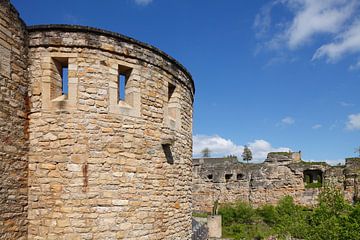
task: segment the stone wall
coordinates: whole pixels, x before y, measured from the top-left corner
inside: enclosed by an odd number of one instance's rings
[[[292,196],[296,203],[309,206],[313,206],[317,201],[317,197],[321,188],[306,188],[305,184],[304,174],[309,172],[316,174],[320,174],[323,185],[327,184],[331,184],[343,191],[345,196],[349,201],[353,201],[359,198],[359,191],[360,159],[347,159],[345,166],[337,166],[333,167],[324,163],[313,163],[301,161],[297,158],[293,159],[291,154],[283,153],[270,153],[264,163],[258,164],[248,164],[240,163],[235,159],[227,158],[211,159],[193,159],[193,205],[194,211],[207,212],[211,212],[214,202],[218,200],[220,203],[240,201],[248,202],[255,206],[267,204],[275,204],[283,197],[287,195]],[[315,177],[313,181],[318,181]]]
[[[28,140],[28,124],[27,119],[28,103],[27,92],[28,84],[26,68],[27,68],[27,55],[26,32],[25,25],[19,17],[18,13],[8,1],[4,0],[0,0],[0,56],[1,60],[0,65],[0,239],[26,239],[27,231],[26,221],[27,217],[27,162]]]
[[[31,110],[29,116],[30,124],[29,181],[29,239],[184,239],[190,239],[191,233],[192,109],[194,88],[191,77],[181,65],[162,52],[152,47],[121,35],[91,28],[57,25],[29,27],[29,54],[30,98]],[[68,94],[53,95],[53,89],[59,77],[56,61],[68,63],[68,75],[69,89]],[[127,95],[124,101],[117,101],[117,84],[119,71],[125,70],[129,73],[126,88]]]

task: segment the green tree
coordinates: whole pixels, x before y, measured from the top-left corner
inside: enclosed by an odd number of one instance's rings
[[[202,157],[207,158],[211,157],[210,156],[211,150],[210,149],[206,147],[207,148],[205,148],[201,151],[202,155]]]
[[[244,148],[244,150],[242,154],[242,157],[244,161],[248,161],[247,162],[252,160],[252,153],[250,149],[249,149],[247,145],[245,145]]]

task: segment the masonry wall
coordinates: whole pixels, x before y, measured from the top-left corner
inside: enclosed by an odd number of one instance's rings
[[[0,56],[1,60],[0,65],[0,239],[26,239],[27,231],[27,161],[28,139],[28,125],[27,118],[28,104],[27,91],[28,83],[26,70],[27,66],[27,54],[26,33],[25,26],[15,9],[5,0],[0,0]]]
[[[190,75],[180,65],[163,53],[151,47],[120,35],[89,28],[65,26],[41,26],[29,28],[29,48],[31,91],[29,174],[29,239],[180,239],[191,239],[191,169],[193,83]],[[69,93],[65,96],[51,96],[52,81],[57,78],[53,59],[61,61],[65,58],[69,63]],[[123,69],[131,69],[127,90],[129,94],[126,101],[118,101],[116,96],[119,67]],[[170,147],[173,159],[166,156],[164,149]],[[174,95],[169,96],[169,84],[175,86]]]
[[[334,167],[323,163],[310,163],[298,161],[282,156],[270,154],[264,163],[258,164],[249,164],[239,163],[234,159],[193,159],[193,205],[194,211],[205,212],[211,212],[213,206],[215,201],[222,203],[240,201],[248,202],[255,206],[267,204],[275,204],[283,197],[287,195],[292,196],[295,202],[302,205],[313,206],[317,203],[317,198],[321,188],[306,188],[304,181],[304,171],[319,171],[323,173],[322,179],[323,185],[327,184],[335,187],[339,189],[343,192],[346,199],[350,202],[359,200],[359,175],[360,163],[359,159],[346,159],[346,166],[338,166]]]

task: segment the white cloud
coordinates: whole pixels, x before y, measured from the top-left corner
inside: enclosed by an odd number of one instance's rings
[[[344,101],[342,101],[338,103],[343,107],[351,107],[355,105],[353,103],[349,103]]]
[[[295,123],[295,119],[289,116],[286,117],[282,119],[281,120],[281,125],[293,125]]]
[[[240,156],[243,150],[243,146],[237,145],[234,143],[229,139],[225,139],[217,135],[210,136],[204,135],[194,135],[193,138],[193,153],[196,157],[197,156],[201,155],[201,151],[206,148],[209,148],[211,152],[211,156],[223,156],[231,154],[234,154]]]
[[[360,61],[359,59],[356,63],[349,66],[349,70],[352,71],[360,69]]]
[[[322,128],[322,125],[320,124],[316,124],[312,126],[312,130],[313,128],[314,130]]]
[[[151,3],[153,0],[134,0],[136,4],[143,6],[145,6]]]
[[[345,164],[345,159],[329,159],[325,160],[321,159],[322,160],[305,160],[308,162],[326,162],[327,164],[335,166],[336,165],[341,164]]]
[[[290,26],[285,33],[287,35],[288,45],[291,48],[295,48],[302,45],[310,40],[315,34],[324,33],[336,33],[340,31],[343,25],[353,14],[355,7],[356,1],[342,0],[327,0],[323,1],[305,0],[290,0],[286,2],[293,6],[293,10],[295,11],[295,15]]]
[[[360,113],[356,114],[352,114],[348,116],[348,120],[346,124],[346,129],[351,130],[360,130]]]
[[[333,62],[337,60],[346,54],[360,52],[360,20],[357,20],[345,31],[341,33],[336,37],[336,41],[322,46],[314,53],[313,59],[318,59],[324,57],[328,59],[328,61]],[[356,67],[356,63],[353,67]]]
[[[201,151],[205,148],[209,148],[211,152],[211,156],[215,156],[222,157],[230,154],[237,155],[241,160],[241,155],[245,146],[235,144],[234,142],[229,139],[225,139],[220,136],[216,135],[211,136],[205,135],[194,135],[193,138],[193,156],[197,157],[201,156]],[[251,150],[253,154],[253,162],[261,162],[265,160],[268,153],[273,152],[283,151],[287,152],[291,149],[285,147],[275,148],[268,142],[264,140],[255,140],[247,144]]]
[[[273,49],[284,51],[284,45],[291,49],[296,49],[312,41],[316,36],[325,34],[331,37],[331,41],[319,47],[313,56],[313,60],[325,57],[328,61],[332,62],[349,53],[360,52],[360,19],[354,20],[360,5],[360,1],[354,0],[324,0],[320,1],[312,0],[275,0],[264,6],[256,16],[254,22],[254,26],[256,33],[256,37],[263,38],[263,45],[257,49]],[[284,8],[291,12],[291,17],[285,20],[274,22],[271,16],[272,9],[276,6]],[[350,66],[350,70],[360,67],[360,63]]]
[[[268,142],[264,140],[256,140],[254,141],[249,143],[248,145],[251,150],[253,154],[253,160],[256,162],[261,162],[265,160],[269,152],[289,152],[290,150],[290,148],[284,147],[275,148]]]

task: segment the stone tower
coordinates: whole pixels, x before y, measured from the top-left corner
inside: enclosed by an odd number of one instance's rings
[[[63,25],[47,25],[26,27],[18,17],[16,12],[7,0],[1,0],[1,18],[13,25],[17,43],[10,42],[10,60],[2,59],[2,64],[23,64],[19,67],[1,70],[1,76],[6,79],[6,88],[11,96],[1,96],[0,106],[7,109],[10,118],[0,115],[7,125],[0,126],[14,132],[14,136],[1,132],[1,141],[10,136],[9,145],[1,148],[0,157],[20,165],[13,170],[22,174],[15,178],[12,170],[5,174],[14,184],[5,185],[6,191],[0,193],[1,199],[17,198],[25,201],[8,201],[19,206],[19,213],[9,229],[0,224],[0,231],[14,233],[27,239],[191,239],[192,113],[194,84],[191,76],[181,64],[163,52],[151,46],[120,34],[87,27]],[[0,41],[2,50],[8,55],[4,41]],[[13,28],[3,27],[2,36]],[[15,98],[16,103],[2,100]],[[15,156],[9,157],[8,151],[12,151]],[[14,71],[21,71],[19,78]],[[5,10],[13,14],[2,14]],[[24,57],[17,60],[17,54]]]

